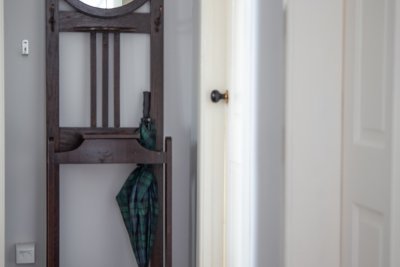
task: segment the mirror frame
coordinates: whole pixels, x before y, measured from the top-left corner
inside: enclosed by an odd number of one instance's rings
[[[84,3],[79,0],[65,0],[66,2],[78,10],[88,15],[99,17],[114,17],[121,16],[134,11],[150,0],[133,0],[129,3],[119,7],[108,9],[100,8],[91,6]]]

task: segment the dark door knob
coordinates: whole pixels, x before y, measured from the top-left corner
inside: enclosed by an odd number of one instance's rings
[[[221,100],[225,100],[227,103],[229,99],[229,97],[228,91],[225,91],[225,93],[221,93],[217,90],[213,90],[211,93],[211,98],[212,102],[216,103],[220,101]]]

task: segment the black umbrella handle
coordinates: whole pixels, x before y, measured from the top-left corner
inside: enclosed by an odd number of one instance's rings
[[[148,118],[150,117],[150,107],[151,93],[147,91],[146,91],[144,92],[143,93],[143,118],[147,119]]]

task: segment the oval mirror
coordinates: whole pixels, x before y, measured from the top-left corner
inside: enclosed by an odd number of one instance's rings
[[[108,18],[120,16],[130,13],[134,11],[144,5],[144,4],[150,0],[64,0],[78,10],[89,15],[104,18]]]
[[[90,6],[105,9],[111,9],[123,6],[133,1],[134,0],[79,0],[82,2]]]

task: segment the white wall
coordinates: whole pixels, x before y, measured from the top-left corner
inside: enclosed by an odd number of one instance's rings
[[[14,244],[18,242],[34,241],[37,245],[37,261],[35,266],[45,266],[45,33],[45,10],[44,1],[5,0],[5,19],[6,131],[6,267],[15,266]],[[196,150],[195,82],[194,69],[195,63],[193,38],[195,29],[192,16],[193,0],[165,0],[165,135],[172,136],[174,164],[173,169],[173,231],[173,266],[191,266],[194,259],[193,240],[195,196],[194,197]],[[123,182],[134,166],[127,165],[82,166],[62,166],[61,171],[61,266],[67,267],[87,266],[85,267],[133,266],[132,256],[114,198]],[[71,85],[75,89],[84,86],[85,82],[83,74],[70,69],[72,61],[65,65],[64,77],[61,81],[61,88]],[[70,38],[71,50],[61,56],[66,59],[76,53],[84,55],[85,49],[80,35],[65,37]],[[31,46],[31,53],[28,57],[20,56],[20,43],[22,39],[29,39]],[[61,120],[67,123],[85,123],[73,114],[62,113]],[[147,89],[145,81],[135,84],[138,91]],[[135,122],[138,116],[126,116],[126,123]],[[146,64],[144,58],[132,52],[137,59],[141,58],[138,63]],[[135,110],[127,106],[126,113],[133,113]],[[125,40],[122,45],[131,45],[133,41]],[[142,101],[131,98],[134,106]],[[128,67],[137,68],[136,64],[126,63]],[[82,105],[82,112],[87,112]],[[141,112],[140,105],[136,111]],[[91,227],[95,223],[96,227]]]
[[[0,3],[0,147],[4,148],[4,3],[2,0]],[[4,189],[5,184],[4,177],[5,177],[4,162],[4,149],[2,149],[0,153],[0,266],[4,267],[4,249],[5,233],[4,229],[5,217],[4,219],[5,211],[5,187]]]
[[[255,264],[259,267],[284,267],[284,262],[283,246],[284,236],[284,155],[283,151],[284,145],[284,60],[285,50],[284,27],[284,16],[282,0],[258,0],[258,8],[257,21],[258,47],[257,96],[256,122],[257,128],[257,157],[256,203],[255,248]]]
[[[341,206],[341,129],[342,89],[343,5],[344,1],[318,0],[302,0],[297,1],[288,1],[287,25],[286,112],[286,179],[285,258],[287,267],[305,266],[310,267],[320,266],[329,267],[335,267],[340,266],[340,228]]]

